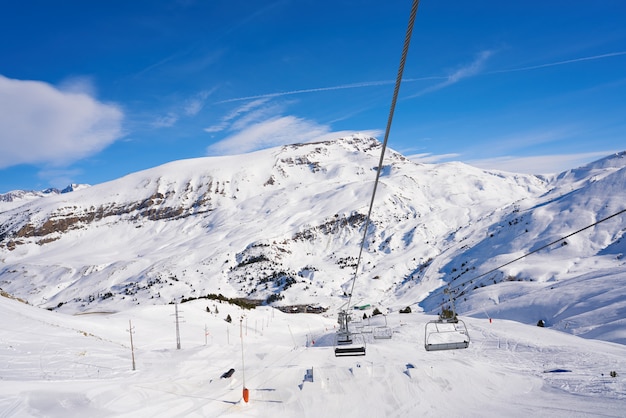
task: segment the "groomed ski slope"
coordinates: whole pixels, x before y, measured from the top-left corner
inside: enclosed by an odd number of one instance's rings
[[[390,340],[376,340],[366,333],[367,356],[335,358],[332,345],[336,315],[286,314],[267,306],[245,311],[236,306],[203,299],[179,305],[181,350],[177,350],[173,305],[139,307],[123,312],[71,316],[39,309],[0,297],[0,417],[138,417],[398,417],[431,416],[468,417],[535,416],[568,417],[591,416],[626,417],[626,346],[590,339],[511,321],[465,318],[472,341],[468,350],[426,352],[424,348],[424,326],[432,317],[420,313],[402,314],[391,312],[386,319],[394,334]],[[132,370],[129,328],[130,319],[134,332],[136,371]],[[366,330],[385,325],[383,316],[377,316],[362,324]],[[242,401],[243,378],[251,396],[247,404]],[[219,378],[229,368],[236,369],[230,379]],[[230,314],[233,323],[223,321]],[[361,319],[361,310],[353,316]]]

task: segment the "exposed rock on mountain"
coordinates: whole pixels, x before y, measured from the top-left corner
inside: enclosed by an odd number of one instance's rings
[[[356,136],[322,143],[290,145],[239,156],[204,158],[178,161],[95,186],[23,201],[18,207],[0,208],[0,289],[42,307],[72,311],[115,309],[137,303],[167,303],[214,293],[274,303],[342,305],[349,291],[380,155],[380,143],[374,139]],[[480,170],[460,163],[418,164],[389,149],[384,163],[353,299],[396,309],[410,305],[437,312],[444,301],[441,289],[447,282],[455,291],[460,312],[496,311],[484,288],[507,289],[506,283],[534,283],[538,285],[577,277],[593,268],[624,270],[623,254],[624,215],[571,238],[564,247],[536,254],[472,282],[473,278],[542,245],[624,208],[626,181],[626,158],[624,152],[552,178]]]

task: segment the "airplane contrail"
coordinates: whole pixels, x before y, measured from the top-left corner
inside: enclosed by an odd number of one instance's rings
[[[331,86],[270,93],[234,98],[224,100],[216,102],[216,104],[230,103],[234,102],[258,99],[279,97],[284,96],[337,90],[370,87],[393,84],[395,80],[362,82]],[[525,67],[492,71],[481,73],[489,75],[532,70],[568,64],[585,61],[595,60],[617,56],[626,55],[626,51],[620,51],[618,52],[608,53],[594,56],[577,58],[568,60]],[[482,74],[477,71],[472,71],[462,74],[458,71],[452,75],[444,76],[433,76],[414,78],[408,78],[401,80],[404,82],[410,82],[430,80],[445,80],[444,82],[432,87],[428,88],[421,92],[410,97],[416,97],[424,93],[440,89],[456,83],[461,79]],[[487,56],[482,56],[478,59],[482,62]]]
[[[525,67],[502,70],[491,71],[484,74],[493,74],[514,72],[531,70],[544,68],[585,61],[595,60],[617,56],[626,55],[626,51],[619,51],[621,52],[616,52],[598,55],[594,56],[586,57],[579,58],[556,62]]]
[[[355,88],[370,87],[383,85],[394,84],[396,80],[385,80],[381,81],[361,82],[334,86],[324,87],[304,89],[290,91],[270,93],[229,99],[216,102],[218,104],[257,99],[278,97],[282,96],[318,92]],[[401,80],[404,82],[410,82],[426,80],[434,80],[444,79],[448,77],[436,76],[432,76],[430,77],[426,77],[407,79]]]

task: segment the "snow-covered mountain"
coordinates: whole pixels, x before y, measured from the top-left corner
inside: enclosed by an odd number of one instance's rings
[[[0,289],[37,306],[68,312],[116,311],[143,304],[162,304],[218,294],[233,298],[241,297],[278,304],[320,304],[336,309],[347,301],[381,150],[380,142],[372,138],[355,136],[322,143],[285,146],[244,155],[178,161],[74,192],[25,200],[18,207],[0,207]],[[441,290],[449,283],[456,296],[457,310],[461,315],[502,317],[533,324],[542,318],[549,327],[626,344],[626,289],[623,235],[626,217],[622,214],[489,274],[484,273],[623,209],[626,196],[626,153],[615,154],[593,164],[550,178],[480,170],[460,163],[418,164],[393,151],[387,152],[352,301],[394,311],[406,306],[437,313],[445,300]],[[536,311],[519,307],[536,306]]]
[[[44,197],[66,193],[86,188],[91,186],[84,184],[71,184],[62,189],[50,188],[41,191],[29,190],[19,190],[11,191],[6,193],[0,194],[0,211],[5,211],[21,205],[28,201]]]

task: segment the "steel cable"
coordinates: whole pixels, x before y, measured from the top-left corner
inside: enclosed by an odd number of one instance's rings
[[[415,19],[419,3],[419,0],[414,0],[412,6],[405,38],[400,62],[393,95],[385,133],[372,194],[368,212],[365,222],[362,240],[355,268],[354,275],[348,300],[346,307],[349,307],[351,302],[355,283],[357,278],[359,266],[362,258],[362,254],[366,239],[375,197],[379,180],[383,165],[384,156],[386,149],[395,109],[407,56],[413,29]]]

